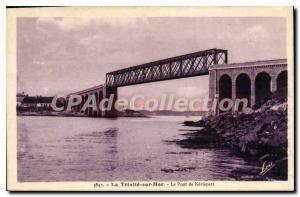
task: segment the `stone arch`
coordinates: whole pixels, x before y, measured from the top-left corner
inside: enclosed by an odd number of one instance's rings
[[[90,107],[88,107],[88,116],[91,117],[93,116],[93,108],[90,106]],[[89,94],[90,97],[94,94]],[[90,100],[90,103],[89,104],[92,104],[92,101]],[[91,98],[90,98],[91,99]]]
[[[68,102],[68,98],[61,98],[57,100],[56,105],[59,107],[64,107],[64,110],[68,109],[67,108]]]
[[[99,91],[98,100],[98,105],[99,105],[103,98],[103,91]],[[98,116],[101,117],[102,115],[102,113],[100,107],[99,108],[99,112]]]
[[[80,112],[80,102],[77,106],[76,104],[76,112]],[[75,99],[79,101],[79,98],[77,98]]]
[[[88,95],[85,95],[84,100],[84,102],[85,104],[88,98]],[[87,115],[88,115],[88,108],[86,108],[84,113]]]
[[[248,74],[244,73],[242,73],[238,75],[236,79],[236,99],[247,99],[247,107],[250,107],[251,105],[251,80]],[[241,103],[238,110],[241,110],[243,106]]]
[[[96,117],[98,116],[98,92],[95,92],[94,96],[95,94],[96,106],[97,110],[93,111],[93,116]]]
[[[232,99],[232,82],[231,77],[227,74],[223,74],[219,79],[219,101],[223,101],[222,100],[227,98]],[[225,109],[228,105],[228,103],[227,102],[225,107],[225,102],[224,105]],[[222,112],[221,110],[220,112]]]
[[[76,106],[72,106],[72,111],[74,112],[78,112],[79,110],[79,105],[74,105]],[[77,102],[79,99],[77,97],[73,97],[73,102]]]
[[[80,111],[83,112],[82,109],[84,105],[85,102],[84,101],[85,97],[84,99],[84,95],[81,95],[81,102],[80,107]]]
[[[232,98],[232,81],[230,76],[226,74],[224,74],[220,77],[219,82],[219,96],[220,100],[222,98]]]
[[[285,70],[283,71],[278,74],[276,82],[277,90],[276,92],[279,97],[282,98],[287,98],[287,70]]]
[[[264,72],[261,72],[257,74],[255,80],[255,103],[256,107],[258,107],[264,103],[270,98],[271,92],[271,77],[268,73]]]

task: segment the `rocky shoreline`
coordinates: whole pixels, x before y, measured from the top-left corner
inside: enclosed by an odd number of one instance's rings
[[[272,164],[272,169],[262,175],[261,178],[270,177],[277,180],[287,180],[287,104],[286,100],[274,99],[274,98],[267,101],[266,103],[256,110],[251,110],[246,113],[226,113],[216,116],[208,116],[201,120],[195,122],[191,121],[187,121],[183,123],[186,126],[201,127],[195,132],[183,134],[187,137],[182,140],[174,141],[183,148],[190,148],[194,149],[203,148],[228,148],[235,154],[240,156],[248,160],[259,162],[261,166]]]

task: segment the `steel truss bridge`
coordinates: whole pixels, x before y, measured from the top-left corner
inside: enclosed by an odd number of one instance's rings
[[[209,74],[208,70],[210,66],[217,64],[227,64],[228,58],[227,50],[213,48],[215,49],[211,49],[188,54],[169,58],[152,62],[131,67],[111,72],[106,74],[106,87],[119,87],[132,85],[152,82],[175,79],[196,76],[205,75]]]

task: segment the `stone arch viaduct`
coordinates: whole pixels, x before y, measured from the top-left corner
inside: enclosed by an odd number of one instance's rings
[[[248,106],[253,107],[262,103],[267,99],[270,94],[277,92],[285,97],[287,93],[287,59],[278,59],[276,60],[258,61],[239,63],[228,64],[222,65],[214,65],[210,67],[209,72],[209,95],[211,99],[218,95],[220,101],[225,98],[231,99],[234,101],[238,98],[246,98],[248,101]]]
[[[220,100],[226,98],[234,100],[238,98],[247,98],[249,107],[253,107],[254,105],[264,101],[271,92],[280,92],[285,95],[287,91],[287,59],[282,59],[228,64],[228,59],[227,50],[221,49],[208,49],[210,50],[201,51],[189,54],[178,56],[123,69],[111,72],[106,74],[106,83],[67,95],[67,103],[71,94],[81,95],[81,103],[71,109],[75,111],[84,113],[91,117],[116,117],[118,112],[114,109],[101,111],[98,107],[96,111],[89,107],[84,111],[81,110],[84,104],[90,95],[94,97],[98,106],[100,102],[103,98],[108,98],[113,94],[114,96],[113,101],[117,101],[118,95],[117,87],[119,87],[152,82],[197,76],[209,75],[209,98],[212,99],[218,94]],[[216,114],[220,112],[217,110],[212,113]]]

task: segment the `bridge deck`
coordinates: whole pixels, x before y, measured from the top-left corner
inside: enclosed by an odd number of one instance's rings
[[[156,61],[127,68],[111,72],[106,74],[106,85],[110,87],[118,87],[152,82],[159,81],[195,76],[204,75],[208,74],[208,69],[211,65],[220,64],[227,64],[228,55],[227,54],[227,50],[221,49],[208,49],[210,50],[201,51],[184,55],[178,56]]]

